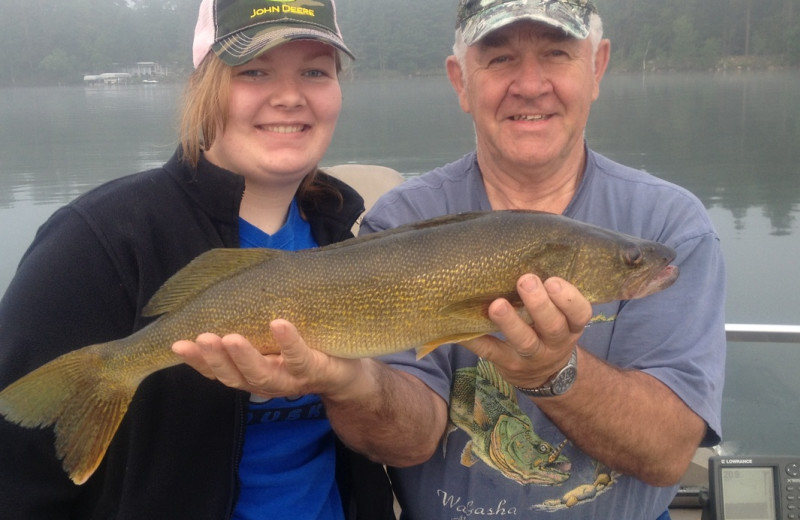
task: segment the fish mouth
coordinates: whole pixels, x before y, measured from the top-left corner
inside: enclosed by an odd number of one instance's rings
[[[674,265],[666,265],[652,277],[632,280],[623,288],[622,293],[623,299],[635,299],[645,297],[665,289],[673,284],[678,279],[680,269]]]
[[[572,467],[572,463],[567,461],[563,462],[556,461],[547,465],[547,466],[560,473],[567,474],[569,473]]]

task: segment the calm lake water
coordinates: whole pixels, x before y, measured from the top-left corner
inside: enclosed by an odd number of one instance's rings
[[[800,243],[797,218],[800,211],[800,71],[762,74],[610,75],[605,79],[586,132],[590,147],[612,158],[688,187],[703,200],[722,238],[729,271],[728,323],[799,324],[800,316],[800,276],[797,271]],[[175,110],[180,98],[180,87],[160,84],[101,88],[63,87],[0,90],[0,244],[0,293],[4,292],[16,265],[39,225],[58,207],[103,181],[161,164],[176,149]],[[471,121],[460,110],[445,77],[401,80],[358,80],[343,83],[344,105],[334,142],[323,164],[372,163],[392,167],[410,177],[461,156],[474,147]],[[800,418],[796,413],[800,395],[800,345],[730,343],[725,397],[723,452],[735,454],[800,454]]]

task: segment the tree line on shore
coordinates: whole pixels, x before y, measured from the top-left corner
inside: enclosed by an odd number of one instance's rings
[[[158,62],[171,76],[183,77],[191,71],[191,40],[200,0],[24,0],[0,0],[0,42],[6,52],[0,55],[0,85],[81,84],[84,75],[122,71],[138,61]],[[595,0],[604,21],[605,35],[612,40],[612,68],[628,70],[677,70],[800,65],[800,0]],[[353,76],[385,74],[440,74],[452,44],[457,0],[407,0],[403,2],[384,0],[337,0],[337,8],[344,37],[358,58],[351,68]]]

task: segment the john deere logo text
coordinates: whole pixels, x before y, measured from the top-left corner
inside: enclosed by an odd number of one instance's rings
[[[282,4],[258,9],[254,9],[250,19],[269,14],[289,14],[314,17],[315,15],[314,10],[309,8],[292,6],[290,5],[285,5],[290,2],[294,2],[296,0],[269,0],[272,2],[278,2]]]

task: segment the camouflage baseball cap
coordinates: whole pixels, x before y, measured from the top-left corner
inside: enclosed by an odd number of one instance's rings
[[[589,34],[590,14],[598,12],[592,0],[459,0],[457,15],[457,28],[461,29],[466,45],[472,45],[491,32],[511,23],[521,20],[533,20],[563,29],[567,33],[579,39],[585,39]]]
[[[245,63],[272,48],[288,41],[303,39],[317,40],[330,44],[354,59],[353,54],[344,43],[337,23],[334,0],[202,0],[194,36],[193,53],[193,66],[197,67],[211,50],[227,64],[233,66]]]

